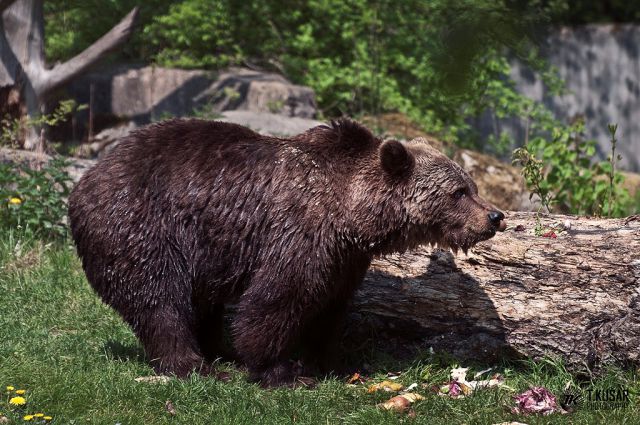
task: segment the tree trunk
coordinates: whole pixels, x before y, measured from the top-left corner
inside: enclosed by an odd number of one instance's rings
[[[507,218],[509,230],[479,245],[467,256],[426,248],[400,255],[393,255],[375,261],[355,299],[352,314],[351,332],[376,332],[380,341],[388,341],[390,335],[404,342],[418,339],[423,347],[444,350],[460,358],[492,361],[509,356],[538,358],[545,355],[560,356],[573,368],[596,367],[608,361],[637,364],[640,359],[640,215],[624,219],[593,219],[544,214],[540,220],[548,228],[570,222],[570,230],[556,232],[557,238],[534,236],[535,214],[510,212]],[[524,231],[514,231],[516,225],[524,225]]]
[[[46,68],[44,49],[44,33],[43,0],[0,0],[0,90],[15,86],[19,87],[24,114],[28,118],[35,118],[43,113],[42,109],[47,98],[52,92],[83,72],[105,55],[123,43],[132,32],[138,8],[134,8],[122,21],[101,38],[77,56],[64,63],[57,65],[51,69]],[[33,149],[37,146],[40,136],[40,129],[28,125],[24,148]]]

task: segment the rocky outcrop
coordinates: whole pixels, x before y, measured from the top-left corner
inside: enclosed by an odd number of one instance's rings
[[[315,118],[317,111],[314,91],[308,87],[293,84],[281,75],[239,68],[234,68],[220,74],[215,82],[206,90],[195,98],[196,102],[210,105],[213,111],[220,112],[231,110],[241,111],[266,112],[284,116],[310,119]]]
[[[68,89],[68,95],[81,104],[90,105],[94,134],[115,124],[131,122],[138,126],[166,118],[199,115],[214,118],[229,110],[236,110],[271,114],[289,117],[309,119],[317,114],[314,91],[310,88],[293,84],[279,74],[236,68],[217,74],[208,71],[172,69],[149,66],[122,65],[103,72],[89,74],[73,82]],[[78,113],[75,120],[78,125],[89,122],[89,109]],[[87,123],[84,127],[76,130],[75,134],[87,134],[89,128]]]
[[[280,115],[269,113],[248,111],[244,110],[224,111],[221,116],[217,119],[222,121],[231,122],[246,126],[262,134],[277,136],[292,136],[303,132],[315,126],[323,124],[323,122],[315,120],[297,117],[285,117]]]

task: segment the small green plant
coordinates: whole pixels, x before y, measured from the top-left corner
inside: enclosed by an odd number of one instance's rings
[[[275,114],[281,112],[284,106],[284,101],[282,100],[272,100],[268,102],[267,103],[267,107],[270,112]]]
[[[80,111],[87,108],[87,105],[78,105],[75,100],[70,99],[61,101],[52,113],[24,119],[14,118],[6,115],[0,122],[0,145],[13,147],[17,147],[21,145],[22,138],[27,128],[40,127],[45,126],[53,127],[66,121],[73,112]]]
[[[608,124],[608,130],[610,135],[611,147],[611,153],[608,158],[609,168],[607,176],[609,180],[609,187],[608,206],[607,213],[608,217],[611,217],[612,211],[612,207],[616,201],[616,197],[617,193],[614,189],[616,182],[616,177],[615,168],[616,162],[622,159],[622,158],[618,153],[617,158],[615,153],[616,149],[617,140],[615,136],[617,131],[617,124]]]
[[[55,239],[64,238],[67,234],[67,227],[64,221],[66,216],[67,208],[66,200],[69,194],[71,186],[71,179],[64,168],[68,164],[64,159],[54,158],[40,170],[31,168],[25,165],[7,164],[0,164],[0,227],[6,230],[13,229],[18,231],[25,235],[46,239]]]
[[[531,200],[536,194],[540,201],[540,207],[538,212],[544,207],[548,212],[552,211],[550,207],[554,200],[549,183],[545,180],[544,171],[544,162],[538,159],[529,151],[527,147],[523,147],[515,150],[513,154],[513,163],[522,166],[522,172],[528,187],[531,191],[529,198]]]
[[[515,150],[513,156],[514,163],[523,167],[523,175],[529,190],[540,198],[541,206],[551,211],[552,207],[559,212],[583,215],[595,215],[622,216],[626,214],[629,202],[629,194],[621,185],[624,177],[615,170],[615,147],[615,126],[610,128],[613,144],[611,157],[608,161],[592,162],[596,149],[596,142],[583,137],[584,122],[579,121],[569,127],[556,126],[551,129],[551,141],[542,136],[533,137],[524,147]]]
[[[231,87],[224,87],[223,89],[223,93],[224,97],[231,101],[235,101],[241,97],[241,93],[236,89]]]
[[[214,120],[223,116],[219,112],[215,110],[214,106],[208,103],[194,109],[193,110],[191,115],[196,118],[211,120]]]
[[[12,118],[7,114],[0,122],[0,146],[5,145],[14,148],[18,147],[22,138],[22,125],[19,119]]]

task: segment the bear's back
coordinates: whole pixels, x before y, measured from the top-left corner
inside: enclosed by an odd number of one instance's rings
[[[187,263],[219,265],[226,268],[231,266],[216,255],[232,257],[237,264],[250,265],[256,258],[282,255],[286,243],[306,250],[310,245],[332,243],[328,234],[343,225],[345,187],[350,178],[337,169],[336,155],[327,139],[315,143],[311,133],[289,139],[265,137],[244,127],[233,124],[196,120],[171,120],[136,131],[122,141],[95,167],[82,178],[70,197],[70,218],[73,235],[81,256],[128,256],[149,257],[169,246],[175,246],[175,252],[183,252],[194,256]],[[193,246],[213,246],[215,251],[203,252]]]

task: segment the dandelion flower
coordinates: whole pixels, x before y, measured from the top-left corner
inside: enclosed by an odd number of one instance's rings
[[[46,421],[51,421],[52,419],[52,417],[50,416],[45,416],[42,418]]]
[[[20,205],[22,202],[21,198],[13,197],[9,199],[9,204],[16,205]]]
[[[26,390],[22,389],[18,390],[16,390],[15,393],[19,395],[24,395],[26,392]]]
[[[24,421],[31,421],[34,417],[34,415],[25,415],[23,418]]]
[[[14,397],[9,400],[9,404],[19,406],[26,404],[26,400],[24,397],[16,396],[18,397]]]
[[[13,391],[15,388],[12,386],[7,386],[6,389],[8,391]]]
[[[42,413],[38,413],[34,414],[34,416],[40,418],[40,417],[44,417],[44,414]]]

